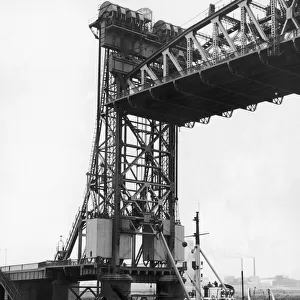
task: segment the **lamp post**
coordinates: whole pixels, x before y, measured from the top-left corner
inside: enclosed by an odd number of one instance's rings
[[[233,258],[237,258],[241,259],[241,286],[242,300],[244,300],[244,283],[243,268],[243,257],[231,257]]]
[[[253,275],[255,278],[256,274],[256,268],[255,261],[255,257],[252,257],[253,261]]]
[[[7,259],[7,249],[0,249],[0,251],[3,250],[5,251],[5,257],[4,266],[6,269]]]
[[[239,258],[241,259],[241,277],[242,291],[242,300],[244,300],[244,284],[243,269],[243,257]]]

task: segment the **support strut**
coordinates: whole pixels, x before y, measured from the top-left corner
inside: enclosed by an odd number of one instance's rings
[[[190,300],[188,293],[184,285],[184,283],[180,274],[176,266],[176,264],[169,248],[165,239],[162,231],[160,231],[159,234],[162,241],[167,252],[168,257],[176,274],[181,286],[184,293],[187,299]]]

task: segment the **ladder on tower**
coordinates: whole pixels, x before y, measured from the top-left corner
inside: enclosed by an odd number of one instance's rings
[[[0,270],[0,285],[2,285],[4,289],[7,293],[8,295],[11,300],[23,300],[23,298],[12,281],[3,273],[1,269]]]
[[[100,120],[98,120],[98,115],[96,118],[94,131],[93,135],[92,146],[90,157],[89,165],[88,180],[84,193],[84,200],[81,208],[75,217],[75,221],[74,221],[65,245],[63,257],[59,257],[59,250],[55,255],[55,259],[60,259],[64,260],[69,258],[71,254],[72,250],[77,238],[79,229],[82,224],[83,220],[87,218],[86,216],[88,200],[90,196],[90,185],[91,175],[95,175],[97,166],[96,162],[98,151],[98,136],[100,133],[103,120],[101,116],[103,112],[105,97],[105,88],[104,90],[105,85],[106,75],[108,71],[106,66],[107,66],[106,62],[109,58],[106,50],[104,61],[104,68],[102,76],[102,84],[100,88],[101,89],[100,108]]]

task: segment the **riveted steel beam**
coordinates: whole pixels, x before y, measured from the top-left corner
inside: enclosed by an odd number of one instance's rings
[[[235,45],[233,41],[230,37],[227,31],[224,27],[220,20],[220,17],[218,16],[213,19],[210,21],[214,24],[217,24],[218,28],[220,29],[229,45],[230,45],[230,47],[234,53],[237,58],[238,55],[237,50]]]
[[[158,78],[152,70],[146,65],[144,65],[144,67],[143,65],[141,69],[142,81],[143,81],[144,76],[144,72],[148,72],[147,73],[153,81],[157,81],[158,79]],[[142,84],[144,83],[146,82],[142,82]]]
[[[182,68],[175,57],[170,51],[171,50],[167,49],[163,51],[162,54],[164,58],[167,54],[168,56],[174,65],[176,67],[177,71],[182,71]],[[164,64],[164,68],[166,67]],[[165,62],[165,59],[164,60]]]
[[[299,23],[295,17],[294,11],[295,13],[295,7],[298,1],[299,0],[293,0],[292,4],[288,7],[285,1],[283,0],[279,0],[280,3],[284,8],[286,12],[286,19],[283,27],[281,31],[281,34],[285,33],[287,31],[288,25],[291,21],[292,21],[296,29],[299,29],[300,27]]]
[[[223,7],[217,11],[208,16],[204,19],[198,22],[187,29],[181,33],[173,39],[169,43],[165,45],[158,51],[145,60],[144,62],[135,68],[129,73],[127,74],[127,78],[130,78],[137,73],[140,69],[142,65],[150,65],[148,64],[154,61],[161,56],[162,52],[166,50],[175,46],[181,40],[190,32],[196,32],[202,28],[203,28],[211,23],[211,20],[218,16],[222,17],[237,9],[241,3],[245,3],[243,4],[246,5],[246,0],[236,0]],[[255,19],[253,14],[249,7],[247,6],[248,10],[250,10],[253,17]],[[262,29],[261,29],[258,24],[259,30],[263,33]],[[264,35],[264,39],[267,40],[266,36],[263,34]],[[257,24],[259,23],[255,20]]]
[[[255,26],[257,30],[260,35],[260,36],[263,40],[268,41],[268,39],[265,33],[261,27],[260,27],[259,23],[255,17],[254,14],[250,8],[247,3],[247,0],[245,0],[238,4],[238,5],[240,8],[245,7],[246,10],[250,18]]]
[[[209,58],[208,60],[208,55],[207,53],[200,44],[199,42],[194,35],[193,32],[190,32],[185,36],[187,40],[190,39],[193,41],[195,47],[196,47],[200,54],[203,61],[208,62]]]
[[[187,38],[187,68],[190,68],[192,65],[193,58],[193,54],[192,43],[190,38]]]
[[[138,90],[136,86],[134,84],[130,79],[126,79],[128,80],[126,81],[131,91],[135,92],[134,93],[138,92]]]

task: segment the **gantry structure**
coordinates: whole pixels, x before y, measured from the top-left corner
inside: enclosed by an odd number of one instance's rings
[[[106,105],[126,87],[125,75],[161,47],[162,43],[157,34],[152,34],[152,13],[148,8],[136,12],[105,1],[99,8],[99,14],[96,21],[89,25],[99,44],[98,85],[97,113],[92,153],[90,161],[90,169],[87,175],[87,186],[82,207],[76,216],[71,232],[65,246],[57,252],[56,259],[63,260],[69,258],[77,239],[78,242],[78,259],[93,258],[97,255],[87,251],[86,239],[87,231],[87,221],[93,219],[102,219],[113,220],[112,229],[112,254],[107,257],[101,257],[101,265],[110,267],[113,272],[118,271],[124,260],[130,260],[124,265],[136,268],[140,263],[145,267],[153,268],[167,266],[166,257],[163,250],[156,252],[155,227],[158,222],[164,222],[165,227],[164,231],[167,237],[169,246],[174,254],[175,248],[180,248],[183,237],[183,232],[176,214],[177,208],[177,151],[178,141],[177,126],[154,119],[126,114],[114,106]],[[181,236],[180,240],[175,239],[175,230]],[[128,245],[125,250],[120,248],[124,243]],[[148,39],[146,44],[143,39]]]
[[[86,187],[82,206],[77,214],[66,242],[61,241],[55,255],[55,260],[26,265],[2,267],[0,271],[0,299],[4,299],[4,289],[12,299],[19,299],[19,290],[26,299],[48,299],[63,300],[68,299],[68,289],[79,299],[83,294],[78,287],[78,281],[97,280],[97,291],[94,296],[104,295],[109,299],[126,299],[130,297],[131,282],[156,283],[156,299],[188,299],[189,295],[184,290],[181,276],[186,268],[183,249],[184,229],[178,217],[178,127],[193,128],[197,123],[208,124],[213,117],[231,118],[236,108],[254,112],[260,102],[281,104],[284,96],[294,93],[300,94],[300,0],[265,0],[265,3],[248,0],[233,0],[220,7],[211,4],[200,21],[186,29],[161,20],[153,24],[151,9],[143,8],[136,11],[106,1],[99,6],[97,17],[88,24],[99,46],[98,60],[97,114]],[[17,290],[9,279],[18,285]],[[69,259],[76,253],[76,260]]]
[[[133,269],[141,265],[145,268],[166,268],[171,267],[156,238],[156,224],[163,224],[168,245],[176,261],[183,261],[181,246],[184,233],[177,213],[178,193],[178,126],[192,128],[197,123],[208,124],[213,116],[231,117],[234,110],[241,109],[254,112],[261,101],[281,104],[283,96],[300,92],[299,82],[300,76],[299,30],[300,13],[299,0],[271,0],[265,3],[260,3],[249,0],[234,0],[221,7],[210,5],[203,19],[186,29],[161,20],[153,24],[151,10],[144,8],[134,11],[106,1],[100,5],[97,17],[89,26],[99,45],[97,114],[91,158],[83,204],[76,217],[65,246],[56,253],[56,260],[65,260],[69,258],[77,241],[78,261],[98,257],[99,266],[105,268],[106,272],[119,273],[126,269]],[[88,224],[98,219],[111,221],[94,224],[94,228],[105,226],[110,233],[108,255],[97,255],[91,250],[98,248],[89,244]],[[106,237],[97,233],[100,240]]]

